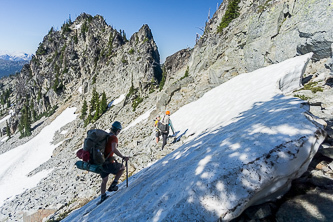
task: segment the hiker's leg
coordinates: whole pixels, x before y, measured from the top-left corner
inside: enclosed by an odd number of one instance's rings
[[[125,167],[123,164],[122,166],[119,170],[115,176],[114,180],[117,181],[119,181],[119,179],[124,172],[125,168]]]
[[[159,135],[160,137],[159,132],[156,132],[155,137],[156,135],[156,143],[160,142],[159,141]]]
[[[163,133],[162,136],[163,138],[162,151],[164,147],[167,143],[167,138],[168,134]]]
[[[102,177],[101,189],[101,193],[102,195],[105,194],[106,190],[106,185],[108,180],[108,176],[107,176],[103,178]]]

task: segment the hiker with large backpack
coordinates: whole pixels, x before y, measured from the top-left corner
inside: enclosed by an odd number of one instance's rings
[[[169,134],[169,129],[171,126],[171,129],[174,136],[175,132],[172,124],[172,122],[170,118],[170,111],[167,110],[165,113],[166,114],[162,116],[159,123],[158,122],[158,127],[161,133],[163,140],[162,146],[162,150],[167,143],[167,139]]]
[[[108,191],[114,191],[118,190],[118,181],[122,174],[124,173],[125,167],[123,164],[119,163],[114,159],[113,154],[115,154],[124,160],[127,161],[129,160],[129,157],[126,157],[121,154],[118,149],[118,140],[117,136],[120,132],[122,128],[121,123],[117,121],[115,121],[112,125],[111,129],[111,133],[109,137],[108,138],[105,148],[104,155],[106,158],[105,162],[103,164],[103,170],[100,174],[102,178],[101,189],[101,202],[105,200],[107,198],[106,191],[106,186],[108,179],[109,174],[114,174],[115,176],[114,180],[108,189]]]

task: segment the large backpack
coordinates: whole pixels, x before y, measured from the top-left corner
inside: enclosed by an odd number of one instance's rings
[[[170,116],[168,115],[163,115],[163,116],[158,124],[158,128],[160,129],[162,133],[168,133],[169,131],[169,122]]]
[[[100,165],[104,163],[105,161],[104,153],[107,142],[108,139],[111,134],[99,129],[92,129],[87,132],[87,136],[85,139],[84,143],[83,150],[88,151],[89,151],[90,155],[90,163]]]

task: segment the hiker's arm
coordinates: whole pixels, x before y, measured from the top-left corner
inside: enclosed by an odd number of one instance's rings
[[[174,136],[175,133],[171,119],[169,120],[169,124],[173,133]]]
[[[117,143],[113,143],[111,144],[112,148],[112,152],[113,152],[118,156],[126,161],[130,160],[129,159],[129,157],[126,157],[121,154],[117,148]]]

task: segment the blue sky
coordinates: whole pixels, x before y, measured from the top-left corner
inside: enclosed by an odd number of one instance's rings
[[[139,30],[143,24],[148,24],[152,31],[153,35],[161,56],[161,62],[164,62],[165,58],[181,49],[195,46],[195,41],[196,33],[203,34],[199,28],[204,27],[210,9],[211,18],[216,10],[217,6],[221,4],[222,0],[164,0],[157,1],[149,0],[131,0],[127,1],[113,0],[37,0],[0,0],[0,50],[23,52],[34,54],[39,44],[52,26],[58,30],[70,15],[73,22],[83,11],[93,16],[97,14],[102,15],[108,24],[119,30],[120,29],[124,30],[128,38],[135,32]]]

